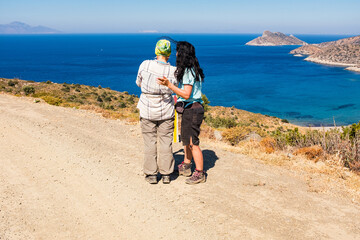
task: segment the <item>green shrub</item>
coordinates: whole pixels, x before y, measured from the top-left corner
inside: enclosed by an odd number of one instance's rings
[[[205,122],[210,126],[216,128],[230,128],[235,127],[238,125],[235,119],[233,118],[223,118],[218,116],[214,117],[213,117],[210,115],[209,115],[205,117]]]
[[[22,88],[24,89],[23,90],[26,95],[33,94],[35,93],[35,88],[32,86],[26,86]]]
[[[352,124],[351,126],[345,127],[342,128],[343,132],[341,135],[342,139],[346,138],[347,135],[352,141],[356,136],[358,134],[360,134],[360,120],[359,123],[355,124],[357,123]]]
[[[70,92],[70,87],[66,85],[64,86],[63,84],[63,88],[61,90],[65,92]]]
[[[130,97],[126,100],[131,104],[134,104],[134,95],[133,95],[129,96]]]
[[[47,92],[40,92],[33,94],[32,97],[38,98],[42,98],[41,97],[49,95]]]
[[[115,110],[115,107],[114,106],[109,104],[102,103],[101,102],[100,107],[107,110]]]
[[[61,98],[59,98],[51,96],[43,96],[42,99],[46,102],[51,105],[59,106],[63,101]]]
[[[68,101],[73,102],[76,100],[77,96],[75,95],[70,95],[67,99]]]
[[[202,98],[204,109],[204,110],[206,113],[209,109],[209,105],[210,101],[208,99],[205,94],[202,94]]]
[[[117,106],[120,108],[126,108],[126,104],[123,102],[122,102]]]
[[[11,86],[12,87],[18,84],[18,81],[16,80],[9,80],[8,82],[8,86]]]
[[[105,97],[104,100],[108,102],[112,101],[111,97],[109,96]]]
[[[286,119],[282,119],[281,122],[285,123],[289,123],[290,122]]]
[[[259,134],[260,136],[264,136],[264,133],[261,132],[261,129],[254,127],[244,127],[239,126],[231,128],[230,128],[223,131],[222,135],[224,139],[230,143],[231,145],[235,145],[237,144],[245,138],[249,133],[253,132]]]

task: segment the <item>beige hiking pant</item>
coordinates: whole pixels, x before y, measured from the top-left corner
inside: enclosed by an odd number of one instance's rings
[[[158,172],[163,175],[167,175],[172,173],[174,169],[174,160],[172,150],[173,133],[174,125],[174,119],[156,121],[140,118],[142,133],[144,141],[144,165],[143,170],[146,175],[154,175]],[[157,140],[159,140],[159,160],[157,157]]]

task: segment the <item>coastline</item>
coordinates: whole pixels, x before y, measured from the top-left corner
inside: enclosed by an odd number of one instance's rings
[[[304,45],[294,44],[282,44],[266,43],[259,44],[253,43],[249,43],[251,44],[246,43],[245,45],[248,46],[302,46]]]
[[[351,64],[335,62],[330,61],[326,60],[319,59],[311,56],[308,57],[303,60],[305,60],[311,62],[327,65],[339,66],[346,67],[354,67],[357,65],[355,64]]]
[[[349,67],[345,68],[346,70],[358,72],[360,73],[360,67],[352,66],[354,67]]]
[[[357,72],[360,72],[360,67],[357,67],[356,64],[351,64],[335,62],[320,59],[310,56],[309,56],[303,60],[307,61],[312,62],[320,64],[334,66],[345,67],[345,71],[346,70]]]

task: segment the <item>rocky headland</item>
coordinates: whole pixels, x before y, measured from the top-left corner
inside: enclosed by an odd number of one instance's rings
[[[282,33],[278,32],[273,33],[273,32],[268,31],[264,31],[262,36],[254,39],[246,43],[246,45],[259,46],[271,46],[292,45],[307,45],[307,43],[299,39],[292,35],[288,36]]]
[[[328,42],[324,42],[319,44],[313,44],[299,47],[291,51],[290,53],[296,56],[301,55],[305,55],[308,57],[304,60],[324,64],[341,66],[345,66],[347,70],[357,71],[360,72],[360,36],[356,36],[354,37],[346,38],[335,41]]]

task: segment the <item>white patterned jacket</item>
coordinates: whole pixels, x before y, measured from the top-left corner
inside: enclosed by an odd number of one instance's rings
[[[171,94],[173,93],[168,87],[157,84],[157,78],[165,76],[172,83],[177,87],[178,83],[174,75],[176,68],[168,63],[160,62],[156,60],[145,60],[140,65],[136,81],[136,83],[141,89],[141,93],[139,101],[137,107],[140,112],[140,117],[145,119],[157,121],[170,119],[174,117],[174,102],[173,98]]]

